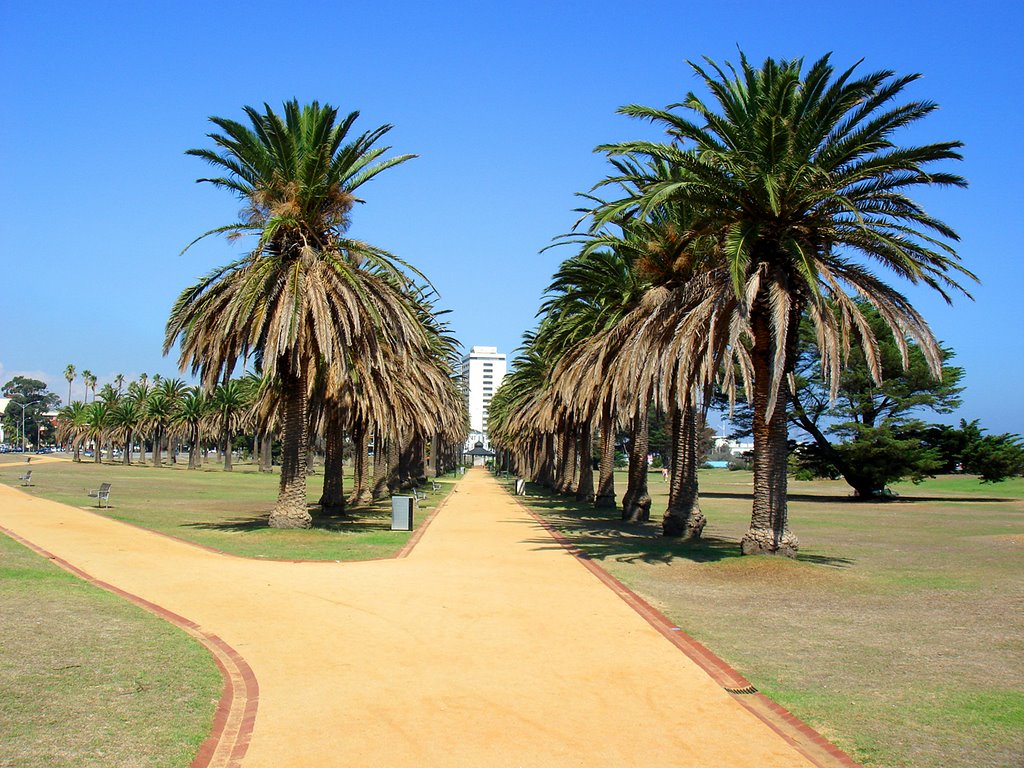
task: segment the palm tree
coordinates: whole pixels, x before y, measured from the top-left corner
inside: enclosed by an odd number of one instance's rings
[[[73,401],[60,410],[57,420],[58,424],[58,440],[70,443],[73,449],[73,462],[81,462],[81,446],[87,435],[88,407],[81,401]]]
[[[112,384],[108,383],[101,388],[99,397],[110,405],[114,405],[120,397],[119,392],[114,388]]]
[[[181,398],[190,389],[181,378],[164,379],[157,374],[153,376],[153,382],[154,392],[159,392],[166,400],[172,416]],[[170,455],[171,463],[176,464],[178,448],[177,442],[171,443],[172,436],[170,430],[165,430],[165,438]]]
[[[65,369],[64,374],[69,386],[69,393],[67,401],[67,405],[71,405],[71,386],[76,374],[76,370],[74,364],[68,364]]]
[[[85,408],[84,419],[84,431],[85,437],[93,442],[94,455],[93,459],[94,463],[101,463],[102,444],[107,435],[110,406],[104,401],[95,400]]]
[[[89,387],[92,386],[93,375],[90,370],[84,369],[81,373],[85,389],[84,401],[87,405],[89,401],[88,396]]]
[[[246,398],[246,390],[238,379],[231,379],[215,388],[209,404],[211,411],[217,413],[218,427],[218,438],[222,443],[224,451],[224,471],[232,471],[232,445],[235,433],[239,427],[245,410],[249,404]]]
[[[118,395],[120,395],[125,381],[125,377],[122,373],[118,373],[114,378],[114,382],[116,386]]]
[[[201,451],[203,435],[203,426],[209,414],[209,403],[199,388],[192,388],[185,392],[178,401],[171,421],[172,427],[177,434],[183,434],[189,445],[189,470],[199,469],[201,465]]]
[[[147,375],[143,372],[138,380],[130,383],[127,390],[128,397],[135,399],[141,406],[145,407],[151,391],[147,383]],[[145,429],[138,429],[137,434],[140,448],[139,463],[145,465],[146,443],[146,438]]]
[[[162,454],[163,442],[173,415],[175,406],[174,401],[160,390],[153,390],[145,400],[146,422],[151,430],[153,447],[153,465],[159,468],[162,464]]]
[[[675,179],[631,179],[642,190],[604,208],[596,221],[615,219],[630,211],[647,212],[669,200],[694,212],[693,231],[717,239],[730,275],[735,304],[730,312],[746,324],[746,337],[729,348],[734,359],[749,356],[749,390],[754,412],[754,500],[750,527],[740,544],[743,553],[795,553],[799,543],[787,526],[787,380],[796,361],[796,337],[801,317],[806,315],[816,327],[824,372],[836,382],[853,334],[860,337],[875,377],[880,377],[876,338],[853,297],[861,296],[879,311],[905,356],[908,336],[920,345],[937,377],[941,370],[941,351],[926,323],[904,295],[886,283],[865,262],[872,261],[913,283],[932,287],[949,302],[953,292],[965,292],[957,279],[975,277],[963,267],[949,241],[958,239],[952,228],[927,214],[908,194],[923,186],[966,186],[962,177],[930,168],[935,162],[961,159],[958,141],[905,147],[894,144],[893,134],[937,109],[932,102],[892,103],[918,75],[898,77],[887,70],[858,77],[855,66],[837,75],[826,55],[804,73],[802,60],[767,61],[756,69],[742,56],[739,69],[690,63],[713,97],[710,105],[694,94],[663,110],[631,104],[620,112],[665,126],[670,142],[629,142],[601,147],[613,155],[647,156],[678,169]]]
[[[220,151],[198,149],[188,150],[227,175],[203,180],[236,194],[246,205],[243,219],[203,234],[257,235],[256,248],[235,262],[217,269],[180,294],[167,324],[164,352],[180,341],[180,366],[190,367],[210,389],[241,358],[258,355],[265,375],[279,382],[283,449],[278,500],[269,517],[273,527],[307,527],[312,524],[306,501],[306,452],[309,441],[309,395],[313,392],[317,370],[326,365],[339,379],[345,376],[346,356],[352,354],[370,364],[382,363],[385,355],[424,343],[412,309],[394,289],[394,283],[408,283],[397,260],[378,248],[345,237],[358,188],[383,171],[412,157],[408,154],[381,160],[389,148],[374,146],[391,128],[385,125],[350,140],[349,133],[359,114],[355,111],[339,121],[337,109],[316,102],[303,106],[291,100],[280,117],[266,104],[263,114],[248,106],[244,110],[252,127],[225,118],[210,118],[220,131],[209,135]]]
[[[132,397],[123,397],[113,402],[110,408],[108,419],[111,438],[123,445],[122,463],[128,466],[131,462],[130,458],[134,437],[139,431],[146,418],[146,408],[144,404]]]

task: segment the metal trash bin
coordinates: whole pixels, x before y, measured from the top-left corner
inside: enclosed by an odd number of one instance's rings
[[[405,496],[392,496],[392,513],[391,530],[410,531],[413,529],[413,505],[414,501],[413,497]]]

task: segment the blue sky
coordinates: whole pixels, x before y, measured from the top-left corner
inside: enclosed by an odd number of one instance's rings
[[[1024,19],[1016,4],[931,2],[745,2],[429,3],[384,1],[373,3],[6,3],[0,28],[0,205],[0,248],[3,270],[0,382],[18,373],[36,375],[66,397],[65,364],[91,369],[103,383],[119,373],[176,375],[176,359],[161,356],[163,327],[173,299],[196,277],[234,257],[239,247],[214,239],[178,256],[193,236],[232,219],[240,206],[225,193],[194,182],[207,168],[184,150],[207,145],[208,115],[240,118],[242,105],[317,100],[362,113],[357,128],[393,123],[389,144],[421,157],[381,176],[363,189],[367,204],[355,212],[353,235],[387,248],[424,271],[438,289],[464,344],[493,344],[510,353],[534,317],[542,290],[567,250],[539,251],[574,223],[575,194],[601,179],[606,165],[592,150],[599,143],[652,134],[651,129],[614,113],[625,102],[665,106],[697,86],[685,59],[736,60],[738,46],[751,58],[833,55],[835,65],[923,73],[910,96],[937,101],[942,109],[906,135],[907,141],[963,140],[966,160],[955,169],[971,181],[969,190],[934,190],[920,199],[961,233],[960,256],[982,282],[951,308],[923,291],[909,290],[940,339],[955,349],[968,387],[959,417],[979,418],[990,430],[1024,432],[1021,386],[1024,370],[1022,178],[1020,80]]]

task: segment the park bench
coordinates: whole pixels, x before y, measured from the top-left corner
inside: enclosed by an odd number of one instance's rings
[[[32,470],[28,470],[18,478],[21,482],[22,486],[32,486]]]
[[[109,483],[102,483],[98,489],[88,491],[88,496],[91,498],[97,498],[97,507],[109,506],[109,499],[111,484]]]
[[[431,489],[434,493],[441,490],[441,484],[436,481],[437,480],[432,480],[431,483]]]

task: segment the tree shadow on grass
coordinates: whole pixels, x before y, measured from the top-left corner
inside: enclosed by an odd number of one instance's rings
[[[738,540],[707,535],[695,541],[664,537],[661,533],[660,523],[656,520],[640,523],[629,523],[618,520],[618,509],[598,510],[591,505],[551,495],[539,487],[531,487],[532,495],[527,502],[543,519],[577,548],[585,559],[602,560],[610,559],[627,563],[669,564],[677,558],[697,563],[715,562],[743,557]],[[798,561],[837,568],[845,568],[855,563],[852,559],[825,555],[800,553],[797,557]],[[545,537],[526,539],[539,550],[561,548],[560,544]]]
[[[391,527],[390,512],[365,506],[352,506],[344,514],[329,516],[319,515],[319,505],[310,505],[309,510],[313,517],[311,529],[339,532],[356,532],[389,531]],[[206,530],[229,532],[244,532],[282,530],[269,527],[268,519],[269,512],[263,512],[257,515],[229,518],[223,520],[186,523],[184,527]]]

